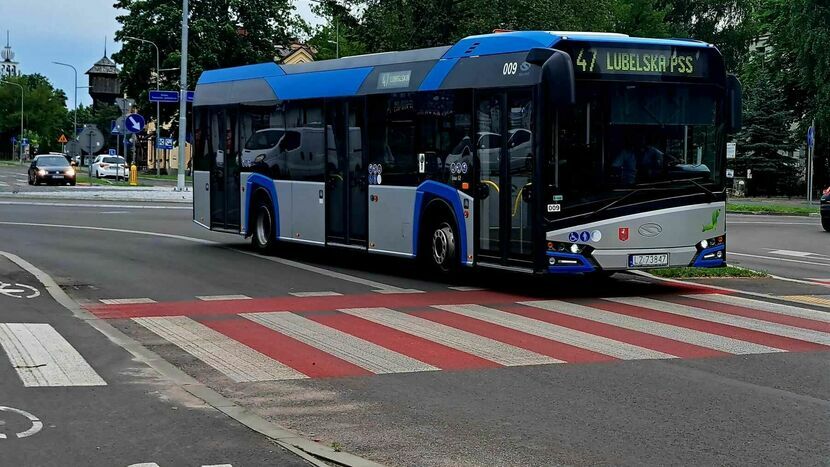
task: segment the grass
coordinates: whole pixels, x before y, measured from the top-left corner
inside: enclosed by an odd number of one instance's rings
[[[726,206],[729,213],[769,214],[788,215],[807,216],[819,212],[819,206],[813,207],[790,206],[771,204],[748,204],[728,202]]]
[[[0,166],[17,167],[23,166],[25,164],[22,164],[18,161],[4,160],[0,160]]]
[[[107,186],[128,187],[130,186],[128,181],[117,181],[114,179],[99,179],[95,177],[90,178],[86,172],[78,170],[76,179],[78,185],[103,186]],[[142,182],[142,178],[139,178],[137,186],[153,186]]]
[[[648,272],[656,276],[666,278],[750,278],[767,277],[766,273],[733,266],[724,266],[726,267],[710,268],[678,267],[671,268],[650,270]]]
[[[171,175],[156,175],[153,173],[146,173],[144,174],[139,174],[139,179],[154,180],[177,181],[177,176]],[[191,177],[186,175],[185,179],[186,183],[192,181]]]

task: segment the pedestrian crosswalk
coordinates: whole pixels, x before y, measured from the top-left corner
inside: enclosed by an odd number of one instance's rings
[[[72,345],[49,324],[37,323],[0,323],[0,347],[5,353],[10,363],[25,387],[105,386],[107,384]]]
[[[701,358],[830,350],[830,314],[817,310],[724,294],[702,293],[648,297],[622,297],[537,300],[483,291],[461,291],[392,296],[320,296],[239,300],[196,307],[184,302],[103,306],[91,310],[103,318],[128,319],[235,382],[272,381],[421,372],[469,370],[517,366],[605,363],[623,361]]]

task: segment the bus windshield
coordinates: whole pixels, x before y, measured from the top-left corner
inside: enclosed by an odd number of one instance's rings
[[[562,213],[576,215],[604,209],[611,204],[618,206],[657,200],[682,194],[723,191],[723,164],[718,143],[724,133],[719,121],[719,105],[716,88],[701,85],[606,83],[585,84],[578,92],[577,103],[574,107],[560,110],[555,122],[553,145],[547,176],[554,195],[562,199]]]

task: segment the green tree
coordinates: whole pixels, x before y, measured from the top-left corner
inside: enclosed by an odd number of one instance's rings
[[[361,26],[357,18],[350,12],[354,5],[348,2],[340,3],[333,0],[328,0],[313,6],[312,11],[327,19],[327,23],[317,28],[307,42],[316,52],[315,59],[320,60],[333,59],[337,57],[338,42],[340,57],[364,54],[367,50],[363,39]]]
[[[289,0],[190,0],[188,66],[188,85],[192,89],[201,73],[206,70],[270,61],[274,60],[276,45],[287,45],[289,39],[302,29],[303,24],[294,13],[294,8]],[[181,2],[173,2],[166,0],[118,0],[113,6],[126,12],[115,19],[122,25],[115,35],[116,40],[124,41],[122,49],[112,57],[123,66],[120,75],[123,91],[136,100],[139,111],[145,115],[155,115],[155,106],[148,102],[149,89],[155,89],[155,49],[149,44],[126,40],[127,35],[155,42],[159,48],[162,69],[180,67]],[[160,80],[162,89],[178,89],[179,71],[161,73]],[[178,105],[162,105],[161,110],[163,123],[171,121],[178,111]]]
[[[815,152],[815,186],[817,190],[830,184],[830,27],[830,4],[825,0],[764,0],[759,16],[759,23],[768,40],[768,54],[771,65],[769,70],[774,79],[780,84],[785,99],[797,118],[796,140],[802,142],[808,126],[815,120],[817,137]]]
[[[3,79],[19,84],[23,87],[24,111],[24,127],[33,135],[37,135],[39,151],[56,151],[61,147],[57,142],[66,113],[65,103],[66,97],[62,90],[54,88],[47,78],[39,74],[18,76]],[[0,141],[7,142],[14,136],[19,136],[20,130],[20,87],[4,84],[0,88]],[[3,149],[7,148],[11,154],[11,145],[2,144]]]
[[[757,54],[747,65],[744,100],[743,129],[738,136],[738,153],[735,162],[735,167],[739,174],[745,174],[747,169],[751,169],[753,178],[748,184],[749,194],[792,194],[797,180],[795,161],[789,155],[795,147],[791,137],[790,128],[794,120],[792,113],[781,90],[776,85],[768,72],[764,54]]]

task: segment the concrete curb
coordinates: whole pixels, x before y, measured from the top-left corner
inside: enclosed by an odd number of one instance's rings
[[[270,438],[283,447],[314,465],[322,467],[329,467],[331,463],[344,466],[367,467],[378,467],[382,465],[342,451],[338,451],[303,437],[297,433],[268,421],[240,406],[177,368],[104,320],[97,317],[82,307],[64,292],[52,277],[24,259],[12,253],[0,251],[0,255],[5,257],[38,279],[52,298],[69,311],[77,318],[85,321],[113,342],[131,353],[136,359],[148,365],[173,384],[196,397],[250,429]]]
[[[61,191],[39,192],[0,192],[0,199],[26,199],[71,201],[118,201],[192,204],[192,192],[178,193],[171,190],[160,191],[138,190],[88,190],[84,191]]]
[[[727,209],[727,214],[749,215],[770,216],[807,217],[818,217],[820,213],[806,213],[802,214],[792,213],[770,212],[752,212],[738,211],[734,211]]]

